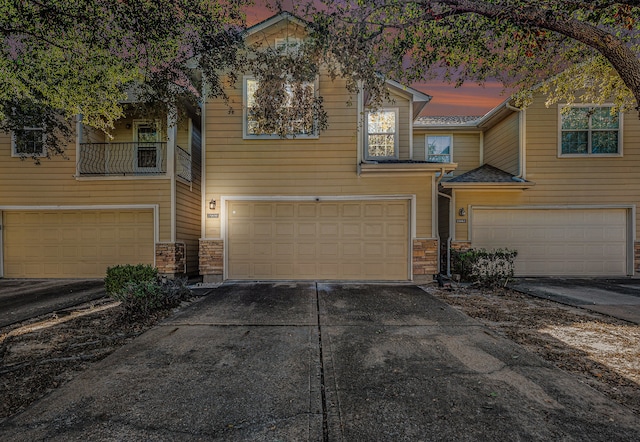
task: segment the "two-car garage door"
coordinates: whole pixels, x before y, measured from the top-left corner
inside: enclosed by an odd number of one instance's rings
[[[472,247],[489,249],[500,248],[514,249],[518,251],[515,270],[516,276],[624,276],[630,273],[628,266],[629,245],[630,241],[628,209],[622,208],[571,208],[563,209],[525,208],[521,209],[473,208],[472,215]]]
[[[63,278],[104,277],[107,267],[120,264],[154,264],[154,218],[152,210],[43,210],[5,211],[1,213],[3,223],[2,228],[4,277],[27,278]]]
[[[271,280],[290,279],[387,280],[409,280],[409,200],[400,200],[316,201],[228,201],[227,206],[227,279]]]

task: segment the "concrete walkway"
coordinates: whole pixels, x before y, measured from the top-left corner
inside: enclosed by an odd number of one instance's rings
[[[559,278],[518,278],[510,287],[520,292],[601,313],[640,325],[640,279],[597,279]]]
[[[401,441],[502,440],[631,441],[640,433],[640,419],[631,412],[488,329],[415,286],[304,284],[226,284],[119,350],[21,414],[0,424],[0,440],[23,441],[41,440],[68,441],[140,440],[163,441],[223,440],[228,441]]]

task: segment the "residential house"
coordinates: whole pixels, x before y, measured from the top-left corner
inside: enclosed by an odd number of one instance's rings
[[[157,266],[160,272],[170,276],[187,273],[196,274],[198,270],[198,241],[200,234],[201,201],[200,162],[200,118],[186,118],[174,123],[167,115],[162,121],[137,117],[129,111],[127,116],[118,120],[110,136],[83,125],[79,116],[74,141],[66,147],[66,158],[54,156],[50,159],[42,158],[37,166],[30,156],[46,156],[43,142],[45,134],[42,128],[28,128],[18,133],[0,134],[0,220],[2,232],[0,239],[0,278],[73,278],[104,277],[108,266],[143,263]]]
[[[640,201],[640,122],[636,113],[611,115],[611,105],[578,104],[563,112],[563,105],[545,106],[545,96],[538,94],[532,105],[524,109],[515,108],[508,100],[481,118],[461,120],[422,118],[416,123],[417,133],[428,135],[445,135],[451,137],[451,160],[459,164],[453,175],[441,182],[439,238],[453,249],[482,248],[488,249],[505,248],[518,250],[515,272],[517,276],[630,276],[640,267],[637,240],[638,221],[636,207]],[[469,143],[470,137],[476,137],[477,143]]]
[[[329,280],[406,281],[430,280],[438,270],[437,194],[439,177],[456,167],[448,162],[428,162],[423,149],[415,149],[413,122],[431,97],[391,81],[386,82],[392,98],[376,110],[368,108],[364,93],[350,98],[344,79],[331,80],[322,69],[315,84],[316,92],[323,97],[330,127],[323,132],[293,124],[290,138],[261,134],[251,116],[252,94],[257,82],[248,71],[228,92],[230,102],[236,103],[236,112],[230,113],[224,100],[209,100],[204,107],[203,140],[204,173],[203,177],[204,219],[200,251],[200,269],[205,281],[232,280]],[[283,42],[306,38],[306,24],[289,13],[281,13],[249,29],[245,35],[249,44],[277,47]],[[346,105],[351,98],[355,105]]]

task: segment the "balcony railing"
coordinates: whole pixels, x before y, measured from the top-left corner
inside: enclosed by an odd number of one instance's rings
[[[176,175],[181,178],[188,182],[192,182],[192,170],[191,166],[192,162],[191,158],[191,154],[179,146],[176,146]]]
[[[138,176],[161,175],[165,174],[167,170],[166,160],[167,142],[114,142],[110,143],[80,143],[80,157],[78,165],[78,173],[82,176]]]

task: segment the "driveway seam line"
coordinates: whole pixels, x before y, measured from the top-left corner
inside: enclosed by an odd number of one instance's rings
[[[315,286],[316,307],[317,321],[318,343],[319,352],[320,384],[322,418],[323,440],[325,442],[329,442],[328,419],[327,400],[325,386],[325,380],[324,359],[323,352],[322,333],[319,296],[318,289],[318,284],[316,281]]]

